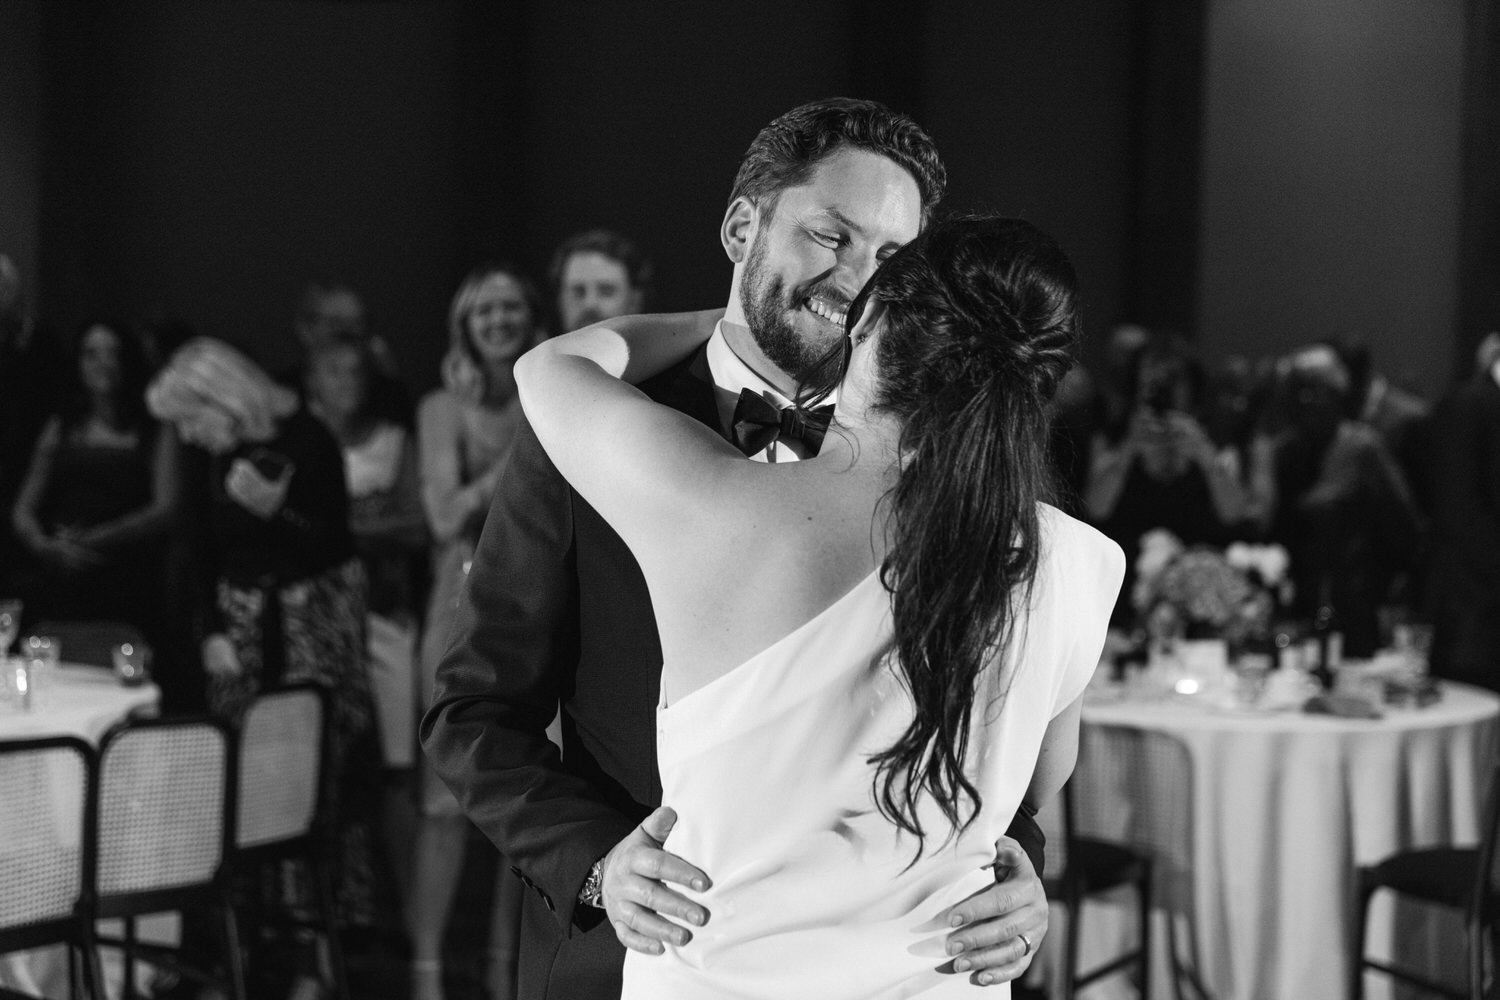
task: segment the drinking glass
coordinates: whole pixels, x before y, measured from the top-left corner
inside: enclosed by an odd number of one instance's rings
[[[0,702],[8,708],[21,708],[21,691],[29,686],[25,660],[0,652]]]
[[[0,658],[5,655],[14,641],[19,631],[21,617],[23,610],[23,603],[20,599],[4,598],[0,600]]]
[[[1429,659],[1433,635],[1432,625],[1423,623],[1402,623],[1394,626],[1392,630],[1392,645],[1403,659],[1410,678],[1413,682],[1419,682],[1425,678],[1429,669]]]
[[[1245,708],[1257,708],[1265,696],[1273,661],[1269,654],[1253,654],[1243,653],[1237,660],[1232,668],[1234,676],[1234,696],[1236,703]]]
[[[49,697],[60,653],[60,642],[57,637],[46,635],[33,635],[23,638],[21,645],[21,655],[28,669],[22,701],[24,709],[35,707]]]
[[[149,650],[143,644],[126,642],[113,646],[111,652],[114,671],[120,682],[128,687],[144,683],[147,678]]]

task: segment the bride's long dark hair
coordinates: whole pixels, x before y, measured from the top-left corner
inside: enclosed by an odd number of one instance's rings
[[[920,841],[925,837],[917,806],[923,791],[931,795],[954,830],[966,827],[980,810],[981,795],[964,770],[979,676],[998,657],[1026,606],[1039,558],[1039,502],[1052,497],[1047,405],[1073,360],[1079,335],[1073,266],[1054,240],[1018,218],[966,217],[937,223],[881,266],[849,309],[850,330],[872,295],[885,307],[876,348],[875,406],[902,420],[899,479],[887,498],[891,534],[881,578],[893,595],[895,644],[901,670],[916,708],[911,724],[892,746],[874,755],[877,803],[883,814]]]

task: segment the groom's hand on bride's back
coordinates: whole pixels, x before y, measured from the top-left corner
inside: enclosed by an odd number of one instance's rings
[[[995,883],[949,908],[940,918],[955,929],[946,938],[954,972],[967,974],[975,985],[992,985],[1017,979],[1028,969],[1048,928],[1048,907],[1044,889],[1026,852],[1012,839],[1004,836],[996,845]]]
[[[606,855],[602,863],[600,900],[621,943],[632,950],[654,955],[662,954],[666,943],[681,946],[691,941],[692,933],[685,925],[702,926],[708,921],[709,911],[669,886],[673,884],[701,892],[712,884],[705,872],[661,848],[677,819],[675,812],[667,807],[659,807]]]

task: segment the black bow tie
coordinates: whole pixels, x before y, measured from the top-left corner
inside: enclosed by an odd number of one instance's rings
[[[820,447],[834,410],[832,404],[817,407],[809,411],[802,411],[794,407],[780,409],[753,390],[746,388],[741,391],[735,408],[732,421],[733,443],[747,456],[758,454],[775,441],[800,441],[810,455],[815,455]]]

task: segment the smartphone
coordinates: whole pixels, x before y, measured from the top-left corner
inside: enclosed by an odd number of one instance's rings
[[[247,458],[260,475],[270,481],[278,481],[294,469],[294,463],[286,456],[274,451],[262,447],[254,449]]]

